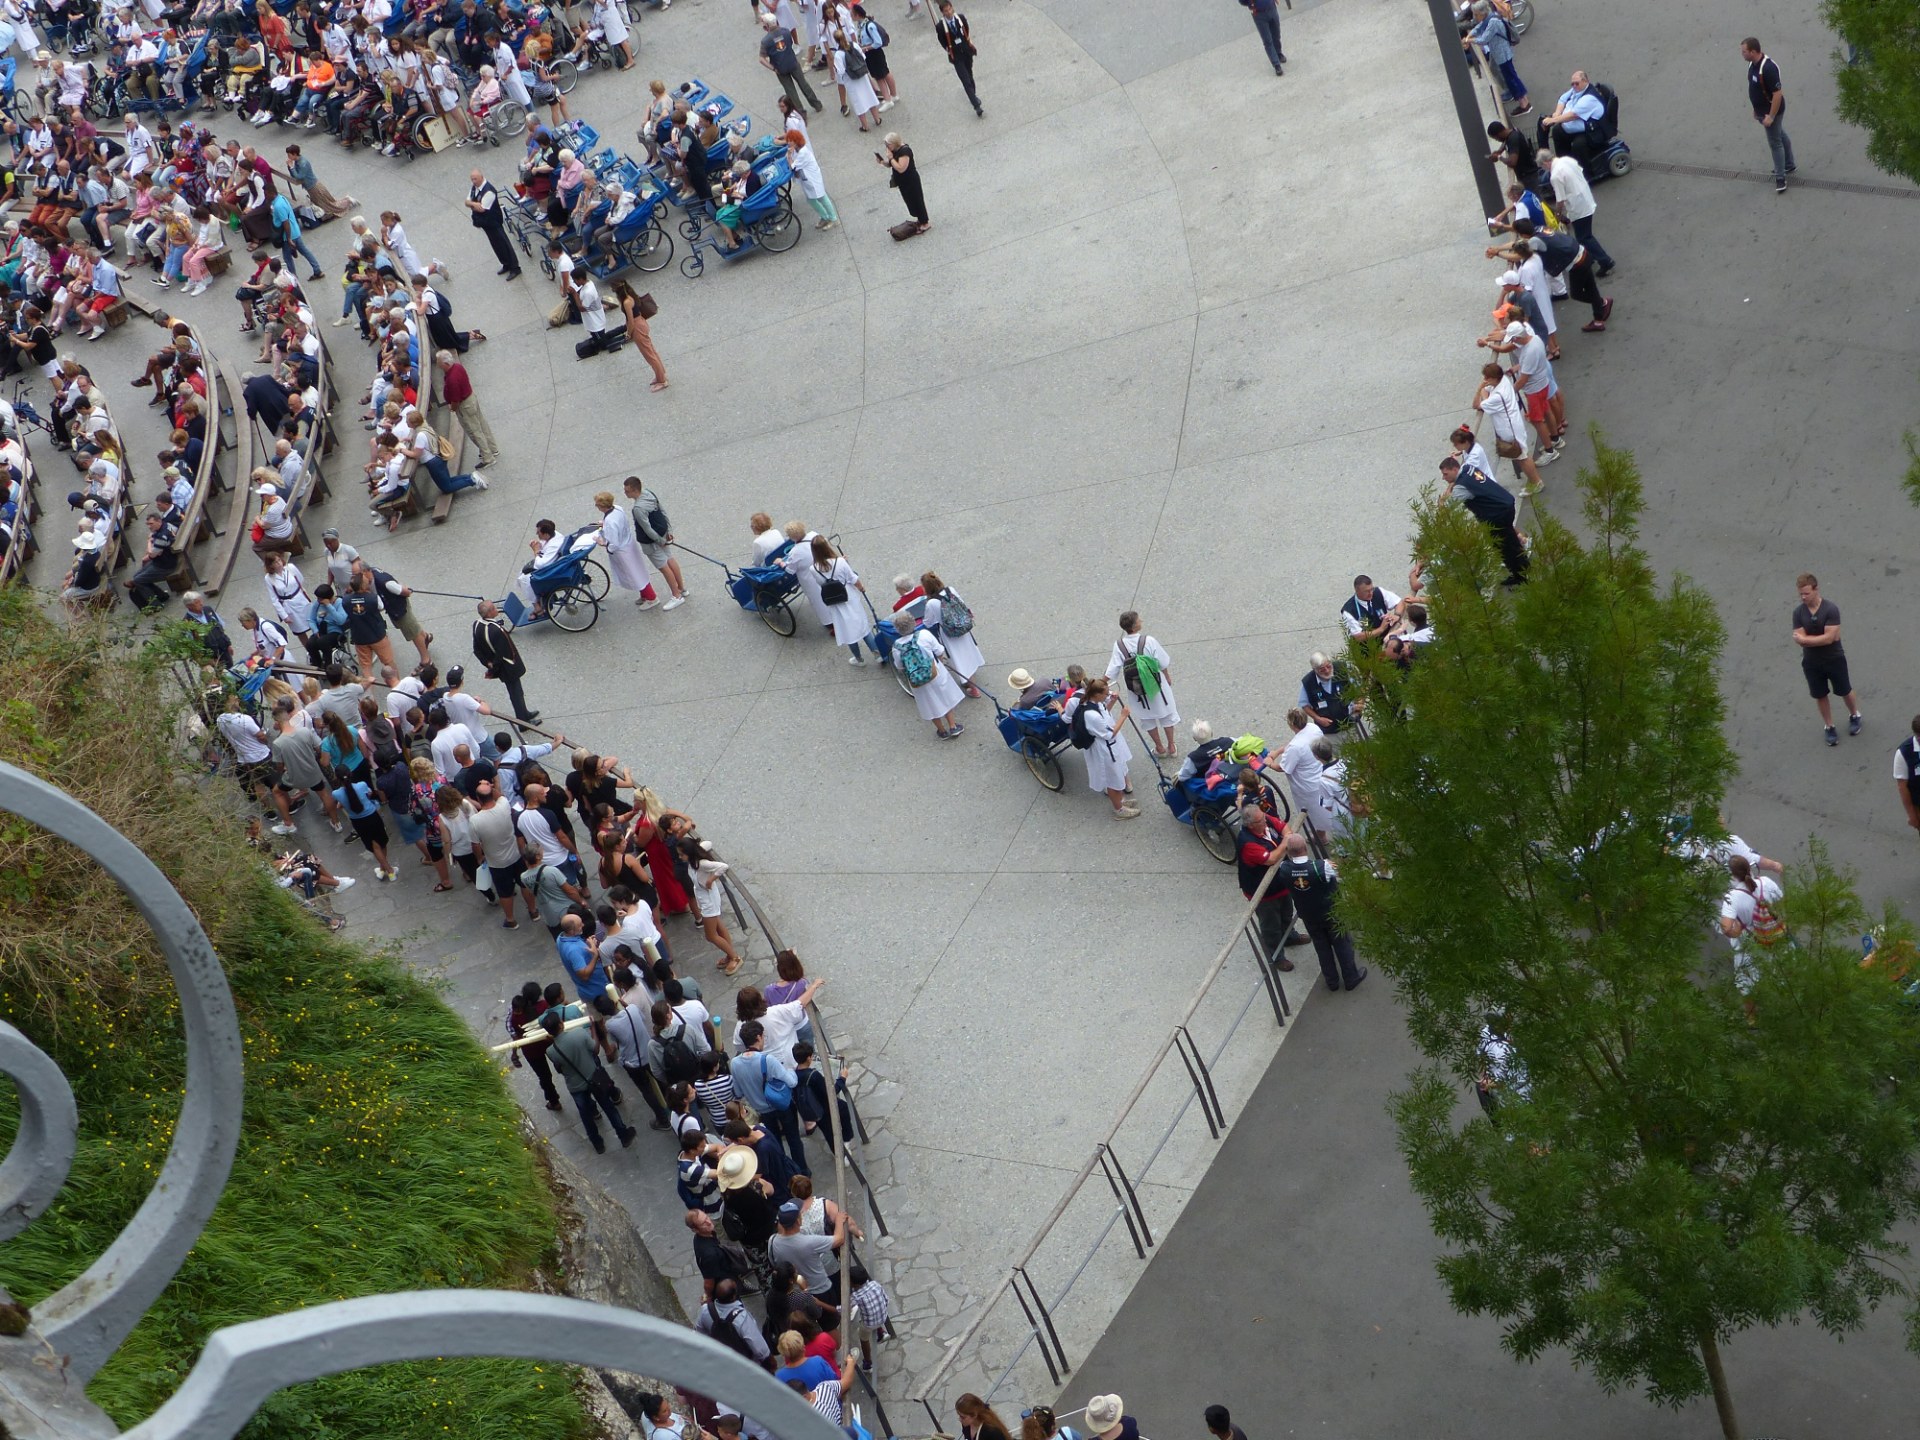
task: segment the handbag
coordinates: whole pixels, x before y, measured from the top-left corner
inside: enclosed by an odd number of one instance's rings
[[[450,462],[454,459],[456,451],[453,443],[449,437],[445,435],[436,436],[436,446],[439,457],[444,461]]]
[[[785,1081],[771,1075],[767,1056],[761,1051],[760,1076],[763,1090],[770,1108],[776,1111],[786,1110],[793,1105],[793,1090]]]
[[[636,309],[641,318],[650,320],[658,314],[658,305],[651,293],[647,292],[637,297]]]
[[[483,894],[491,894],[493,890],[493,883],[490,868],[486,863],[481,863],[476,867],[475,876],[475,889]]]
[[[1501,438],[1496,438],[1495,445],[1496,453],[1500,458],[1509,459],[1519,458],[1524,452],[1523,447],[1518,441]]]

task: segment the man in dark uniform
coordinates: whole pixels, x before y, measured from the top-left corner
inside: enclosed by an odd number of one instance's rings
[[[482,172],[476,169],[471,172],[469,198],[464,202],[471,214],[472,224],[483,231],[496,257],[501,263],[497,273],[510,281],[520,276],[519,259],[507,234],[507,224],[495,186],[485,178]]]
[[[516,718],[529,724],[538,722],[539,712],[528,709],[522,685],[526,667],[506,622],[492,602],[483,600],[477,606],[478,618],[472,628],[472,652],[488,677],[499,681],[508,693]]]
[[[1238,879],[1244,896],[1251,900],[1265,877],[1265,872],[1282,864],[1286,857],[1283,831],[1274,830],[1265,811],[1255,804],[1242,807],[1237,860]],[[1291,932],[1294,906],[1289,888],[1277,877],[1254,911],[1261,945],[1278,970],[1292,972],[1294,963],[1284,955],[1284,946],[1309,943],[1306,935]]]
[[[1357,965],[1351,939],[1334,917],[1333,907],[1339,881],[1330,863],[1313,859],[1305,836],[1296,833],[1287,837],[1274,888],[1287,890],[1316,951],[1328,990],[1354,989],[1367,977],[1368,969]]]

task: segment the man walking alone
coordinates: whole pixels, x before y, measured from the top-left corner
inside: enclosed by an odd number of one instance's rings
[[[1787,188],[1786,176],[1796,170],[1791,142],[1784,127],[1784,94],[1780,71],[1776,63],[1764,53],[1757,38],[1748,37],[1741,42],[1741,54],[1748,63],[1748,88],[1750,102],[1756,121],[1764,127],[1772,161],[1776,193],[1784,193]]]
[[[1837,732],[1833,724],[1829,694],[1841,695],[1850,715],[1849,735],[1858,735],[1863,724],[1841,640],[1841,615],[1837,606],[1821,597],[1816,576],[1803,572],[1796,581],[1801,602],[1792,613],[1792,635],[1800,647],[1803,673],[1822,720],[1826,742],[1830,747],[1838,745]]]
[[[984,110],[976,90],[973,74],[973,63],[978,53],[971,39],[970,25],[965,15],[957,12],[951,0],[940,0],[940,17],[935,26],[935,34],[960,80],[967,98],[974,108],[978,117],[984,117]]]

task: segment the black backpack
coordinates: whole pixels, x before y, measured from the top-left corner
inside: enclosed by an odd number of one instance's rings
[[[690,1084],[698,1078],[700,1069],[698,1060],[685,1038],[686,1027],[684,1019],[674,1032],[659,1037],[661,1056],[659,1078],[669,1086],[681,1083]]]
[[[671,531],[669,518],[655,495],[645,511],[646,527],[663,543]],[[644,499],[639,503],[646,504]]]
[[[1079,750],[1089,750],[1099,737],[1093,734],[1087,726],[1086,719],[1091,704],[1083,699],[1075,709],[1069,724],[1070,740],[1072,747]]]

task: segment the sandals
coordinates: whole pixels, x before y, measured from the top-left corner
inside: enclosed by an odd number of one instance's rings
[[[744,964],[744,959],[737,959],[730,965],[721,962],[718,967],[722,975],[729,977],[736,973]]]
[[[433,893],[441,893],[451,891],[454,887],[449,884],[436,884],[433,888]]]

